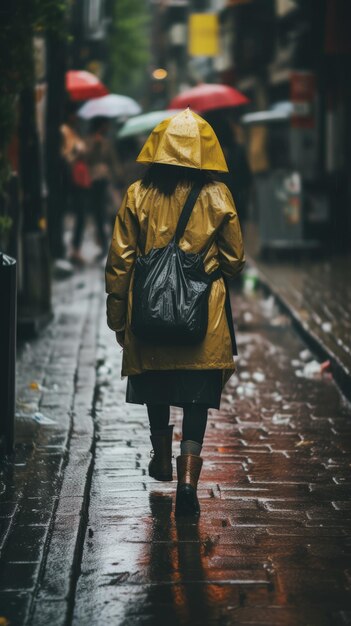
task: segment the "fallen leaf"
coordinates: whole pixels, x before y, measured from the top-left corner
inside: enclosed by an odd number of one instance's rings
[[[35,381],[33,381],[29,384],[29,388],[33,390],[39,391],[41,388],[39,383]]]

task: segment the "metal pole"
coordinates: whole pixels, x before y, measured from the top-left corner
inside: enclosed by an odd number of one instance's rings
[[[13,449],[14,439],[15,397],[15,378],[16,356],[16,260],[4,254],[0,253],[0,290],[2,303],[0,307],[0,344],[1,348],[0,353],[0,436],[1,448],[7,453],[11,453]]]

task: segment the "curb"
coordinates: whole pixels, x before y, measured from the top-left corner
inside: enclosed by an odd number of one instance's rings
[[[41,577],[27,625],[44,626],[51,623],[61,626],[71,623],[76,586],[80,571],[81,560],[88,520],[89,494],[94,461],[95,434],[94,429],[94,408],[96,397],[96,363],[97,329],[96,320],[101,308],[101,291],[99,281],[96,281],[97,287],[91,295],[89,312],[84,322],[75,381],[75,399],[72,414],[72,427],[69,436],[68,451],[57,506],[52,524]]]
[[[313,332],[308,323],[301,319],[298,312],[280,292],[261,270],[255,261],[251,257],[247,257],[248,266],[252,267],[257,273],[258,280],[261,285],[275,297],[281,307],[291,318],[296,329],[303,337],[306,342],[319,357],[325,360],[330,360],[332,372],[334,378],[337,384],[347,399],[351,402],[351,371],[345,365],[323,342],[320,337]]]

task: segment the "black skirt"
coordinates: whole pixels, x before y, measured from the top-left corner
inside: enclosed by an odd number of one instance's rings
[[[200,404],[212,408],[219,409],[222,390],[222,370],[163,370],[161,371],[150,371],[128,377],[128,381],[126,395],[126,402],[137,404],[160,404],[183,407],[186,404]]]

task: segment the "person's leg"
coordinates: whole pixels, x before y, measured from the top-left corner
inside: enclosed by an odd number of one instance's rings
[[[85,222],[86,208],[86,191],[74,185],[72,192],[73,208],[76,216],[72,243],[73,248],[73,252],[72,256],[73,260],[82,260],[80,256],[80,250],[83,238]]]
[[[156,405],[148,404],[147,408],[151,433],[162,430],[167,429],[169,424],[170,414],[170,407],[166,405]]]
[[[148,404],[147,408],[149,419],[151,434],[150,438],[153,448],[153,456],[149,464],[149,475],[159,481],[168,481],[172,480],[172,444],[173,426],[169,426],[170,408],[168,405],[152,405]]]
[[[181,454],[200,454],[207,425],[207,416],[208,412],[207,407],[203,405],[190,404],[184,406],[183,429],[183,433],[181,445]]]
[[[200,508],[197,496],[197,486],[202,467],[203,460],[200,456],[202,445],[207,423],[207,407],[202,405],[184,405],[183,432],[183,439],[181,443],[181,454],[177,459],[177,468],[178,482],[176,500],[176,515],[186,515],[199,516],[200,512]]]
[[[102,254],[107,253],[107,238],[105,230],[107,194],[107,180],[99,180],[93,182],[91,198],[92,206],[92,214],[95,222],[99,243],[102,249]]]

